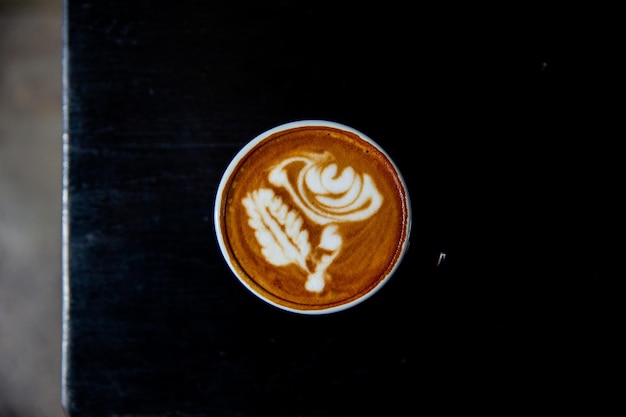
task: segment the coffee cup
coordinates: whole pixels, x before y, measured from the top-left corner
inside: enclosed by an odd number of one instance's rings
[[[338,312],[359,304],[375,294],[393,276],[408,248],[412,214],[409,195],[405,182],[396,164],[379,144],[362,132],[341,123],[322,120],[301,120],[280,125],[261,133],[246,144],[234,157],[224,172],[217,189],[214,214],[215,231],[221,253],[234,276],[252,293],[269,304],[286,311],[304,314],[324,314]]]

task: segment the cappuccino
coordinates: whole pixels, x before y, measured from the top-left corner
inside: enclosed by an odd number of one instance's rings
[[[379,145],[361,132],[344,125],[326,121],[313,120],[288,123],[272,129],[256,137],[238,153],[227,168],[218,186],[214,217],[218,243],[228,266],[245,287],[266,302],[288,311],[311,314],[336,312],[357,304],[375,293],[394,273],[407,249],[411,224],[411,207],[406,185],[396,165]]]

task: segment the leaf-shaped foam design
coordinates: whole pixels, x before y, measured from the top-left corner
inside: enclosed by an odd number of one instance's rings
[[[303,221],[298,212],[291,210],[272,189],[262,188],[249,193],[242,201],[249,216],[248,224],[255,230],[255,236],[262,248],[262,253],[268,262],[277,266],[283,266],[294,263],[300,266],[304,270],[308,272],[306,259],[311,250],[308,231],[302,229]]]

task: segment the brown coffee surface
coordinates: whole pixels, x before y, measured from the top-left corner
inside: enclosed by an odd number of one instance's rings
[[[259,143],[240,161],[226,184],[222,199],[221,226],[231,265],[244,283],[274,303],[296,310],[321,310],[347,303],[376,288],[392,270],[401,257],[403,242],[407,239],[409,216],[408,198],[401,179],[387,156],[375,146],[351,132],[331,127],[307,126],[276,133]],[[306,288],[307,279],[317,273],[317,286],[312,290]],[[347,183],[358,183],[345,193],[343,189]],[[374,187],[366,187],[369,180]]]

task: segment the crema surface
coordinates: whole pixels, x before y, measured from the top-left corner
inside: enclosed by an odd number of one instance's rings
[[[221,227],[231,266],[245,285],[273,303],[296,310],[318,310],[349,303],[376,289],[390,274],[400,259],[407,236],[410,212],[407,193],[396,168],[385,153],[371,142],[350,131],[321,126],[303,126],[275,133],[258,143],[236,165],[225,187],[222,199]]]

